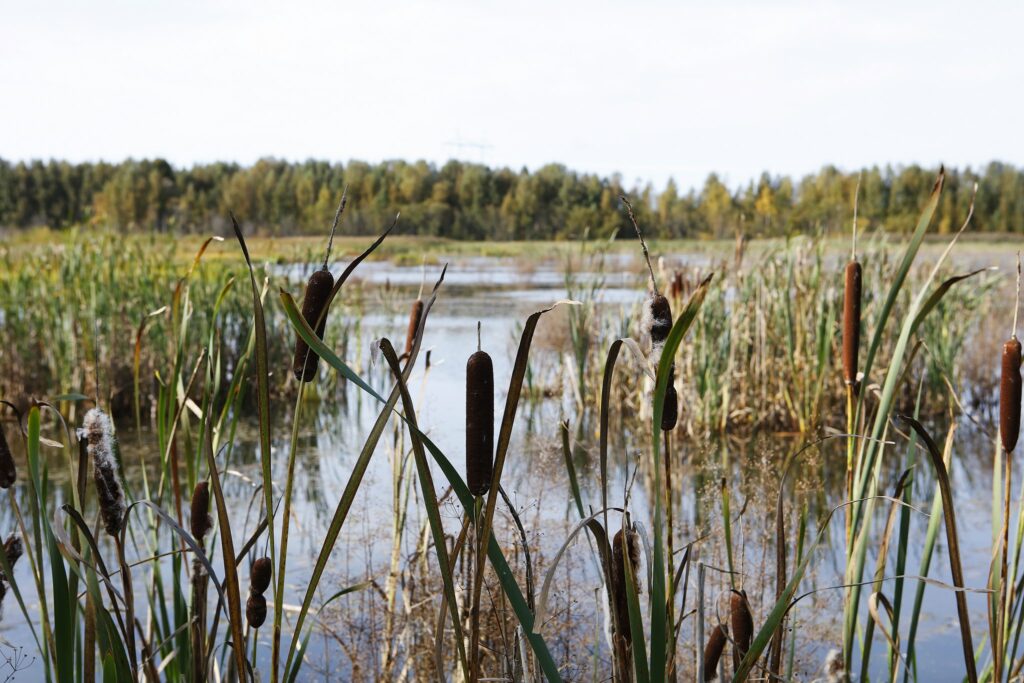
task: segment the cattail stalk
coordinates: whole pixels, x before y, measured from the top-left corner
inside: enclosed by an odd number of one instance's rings
[[[466,368],[466,475],[468,488],[473,495],[481,496],[487,493],[491,484],[493,461],[494,385],[492,360],[486,352],[479,350],[470,355]]]

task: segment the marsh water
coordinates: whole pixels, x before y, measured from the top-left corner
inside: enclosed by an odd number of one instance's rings
[[[567,279],[565,264],[556,258],[532,260],[465,258],[451,261],[427,324],[420,358],[409,384],[423,429],[460,469],[464,453],[465,361],[479,346],[491,354],[495,369],[496,419],[500,419],[512,363],[526,316],[559,300],[589,296],[606,318],[622,318],[624,334],[635,324],[646,291],[643,270],[633,256],[610,255],[598,271],[577,270]],[[677,480],[676,536],[679,545],[704,536],[693,556],[707,566],[706,617],[712,624],[721,615],[727,588],[717,489],[723,475],[732,483],[738,570],[754,608],[755,622],[768,613],[773,590],[775,497],[784,458],[816,435],[762,433],[742,436],[678,435],[674,444],[683,475]],[[562,452],[560,422],[569,419],[583,500],[599,508],[596,425],[592,417],[576,422],[578,400],[593,405],[598,397],[573,395],[563,308],[541,318],[502,483],[525,527],[539,585],[553,556],[578,521]],[[299,605],[312,562],[321,548],[324,532],[380,405],[356,387],[347,384],[301,403],[296,486],[297,497],[285,600],[287,617]],[[394,451],[407,452],[409,445],[391,428],[380,443],[331,560],[320,594],[326,597],[342,587],[366,581],[383,586],[392,552]],[[555,573],[552,609],[559,619],[546,634],[568,680],[591,680],[594,647],[598,648],[598,670],[608,670],[599,570],[584,535],[579,535]],[[980,588],[986,584],[991,542],[992,424],[960,419],[951,471],[967,585]],[[440,263],[410,267],[374,261],[361,267],[357,276],[381,298],[362,315],[356,339],[349,341],[347,361],[381,394],[392,384],[372,341],[386,335],[400,348],[405,336],[409,306],[423,282],[427,293],[441,272]],[[833,518],[799,593],[818,591],[798,603],[793,624],[798,630],[794,671],[802,681],[817,678],[828,652],[841,644],[842,592],[832,587],[842,583],[844,549],[841,517]],[[380,629],[379,605],[366,589],[337,601],[311,642],[301,680],[374,679],[375,671],[353,663],[351,651],[374,643],[368,634]],[[918,681],[959,680],[963,666],[953,593],[929,584],[918,639]],[[844,495],[845,444],[837,438],[815,449],[796,470],[798,497],[789,502],[789,521],[796,522],[796,509],[807,501],[810,534]],[[258,522],[259,440],[254,419],[244,418],[224,477],[237,538],[247,536]],[[913,499],[906,574],[916,574],[935,485],[927,460],[921,457],[912,475]],[[613,441],[611,493],[617,506],[637,460],[648,449],[647,438],[629,431]],[[140,434],[129,424],[119,425],[119,441],[128,482],[137,486],[156,439],[145,427]],[[275,403],[274,478],[283,483],[294,402],[284,398]],[[34,644],[16,604],[8,600],[0,624],[0,643],[33,651]],[[413,492],[400,555],[412,553],[421,532],[422,506]],[[510,560],[520,542],[507,512],[499,508],[499,536]],[[896,438],[882,482],[895,482],[907,440]],[[950,582],[942,533],[928,575]],[[631,502],[634,518],[648,519],[647,487],[635,482]],[[457,535],[462,516],[449,497],[440,506],[448,534]],[[681,631],[681,657],[693,664],[693,614]],[[985,625],[985,595],[969,593],[973,624]],[[886,666],[885,644],[877,632],[872,669],[876,679]],[[17,570],[32,615],[35,596],[27,565]],[[269,628],[259,637],[258,663],[269,659]],[[18,673],[19,681],[42,677],[40,661]],[[299,280],[308,268],[281,266],[278,275]],[[15,525],[12,513],[5,505],[0,520],[4,534]],[[705,268],[707,256],[679,257],[675,261]],[[696,595],[696,569],[689,574],[688,610]],[[57,500],[68,495],[67,481],[52,487]],[[919,582],[907,579],[904,592],[911,596]],[[434,470],[439,495],[444,493],[443,476]],[[844,418],[839,414],[830,423],[841,429]],[[23,500],[27,494],[16,486],[13,494]],[[892,581],[882,591],[891,596]]]

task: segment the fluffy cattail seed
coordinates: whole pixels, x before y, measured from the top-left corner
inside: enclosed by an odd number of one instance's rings
[[[624,531],[620,529],[615,535],[613,539],[612,565],[611,570],[612,575],[611,598],[614,603],[614,610],[621,622],[622,634],[616,634],[621,636],[627,645],[631,643],[631,635],[628,617],[628,588],[625,571],[625,563],[627,555],[630,563],[630,568],[635,582],[638,575],[640,554],[638,534],[630,529],[625,532],[628,540],[624,542]]]
[[[750,647],[753,634],[753,621],[748,601],[745,592],[733,590],[730,601],[730,622],[734,645],[733,649],[734,655],[734,662],[737,666]]]
[[[210,505],[210,499],[209,486],[208,482],[200,482],[195,487],[191,501],[191,506],[190,529],[193,536],[197,541],[201,541],[206,534],[212,529],[212,520],[209,513]]]
[[[424,303],[421,298],[413,302],[410,316],[404,353],[407,357],[411,353],[416,339],[417,332],[419,328],[424,309]]]
[[[272,575],[272,566],[270,558],[266,557],[261,557],[254,562],[251,568],[250,579],[250,592],[255,593],[262,594],[266,591],[270,584]]]
[[[860,263],[852,259],[846,266],[845,279],[843,323],[843,340],[842,355],[844,378],[847,384],[854,385],[857,380],[860,333],[860,316],[862,281],[862,271]]]
[[[672,326],[672,315],[669,301],[664,295],[656,294],[648,299],[645,312],[645,322],[654,347],[658,347],[665,342]]]
[[[1022,344],[1015,336],[1004,344],[1002,358],[1002,368],[1000,390],[1000,434],[1003,447],[1007,453],[1012,452],[1017,442],[1020,429],[1022,392],[1021,362],[1022,358]]]
[[[328,300],[334,287],[334,277],[325,267],[313,273],[308,282],[302,303],[302,315],[306,322],[315,329],[318,338],[323,339],[326,324]],[[301,337],[297,337],[293,367],[295,378],[303,382],[310,382],[316,377],[319,361],[319,357],[315,352],[311,352],[307,344]],[[324,315],[321,320],[321,311]]]
[[[267,605],[265,597],[261,594],[255,593],[250,593],[246,605],[246,619],[249,626],[257,629],[261,627],[266,620],[267,612]]]
[[[478,350],[469,357],[466,367],[466,475],[468,488],[472,494],[478,496],[487,493],[491,484],[493,460],[494,386],[492,360],[486,352]]]
[[[120,532],[126,509],[123,489],[119,473],[119,467],[114,454],[114,443],[113,424],[108,415],[100,409],[94,407],[85,414],[83,421],[83,428],[78,436],[87,440],[87,451],[93,462],[93,471],[99,506],[105,529],[110,536],[117,536]]]
[[[669,371],[669,382],[667,388],[663,409],[661,424],[662,431],[670,431],[674,429],[676,425],[678,416],[678,396],[675,387],[675,372],[673,364]]]
[[[2,428],[0,428],[0,489],[6,489],[13,485],[16,479],[16,471],[12,453]]]
[[[718,625],[712,630],[704,651],[704,666],[703,679],[705,682],[714,680],[717,676],[718,666],[727,641],[726,629],[722,625]]]

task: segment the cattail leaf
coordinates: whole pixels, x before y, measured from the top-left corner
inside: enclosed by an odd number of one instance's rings
[[[569,423],[567,419],[560,422],[560,427],[563,456],[565,462],[570,484],[570,490],[580,518],[582,519],[586,517],[583,505],[575,466],[573,462],[570,438]]]
[[[389,340],[385,338],[379,344],[384,356],[390,367],[401,395],[406,422],[410,428],[410,434],[418,476],[434,543],[435,550],[447,600],[451,613],[456,643],[463,671],[468,677],[470,669],[466,659],[465,644],[453,582],[453,572],[448,554],[445,534],[437,502],[436,492],[420,439],[414,404],[405,382],[397,356]],[[444,672],[438,670],[438,676],[444,678]]]
[[[603,509],[592,514],[575,525],[548,565],[537,602],[535,613],[535,620],[533,626],[534,632],[540,633],[544,621],[549,617],[548,603],[551,586],[558,566],[564,554],[580,532],[591,527],[592,523],[609,511],[626,512],[622,508],[614,507],[607,510]]]
[[[651,594],[651,676],[653,680],[664,680],[666,675],[666,646],[669,641],[666,604],[666,576],[664,538],[664,502],[662,493],[662,466],[660,448],[661,432],[659,428],[662,422],[671,367],[676,353],[685,335],[696,318],[711,283],[713,274],[705,278],[693,293],[684,310],[671,329],[666,339],[658,366],[655,393],[652,438],[655,479],[654,533],[653,582]]]
[[[965,583],[961,563],[955,511],[948,474],[941,453],[933,440],[921,423],[909,416],[900,416],[903,421],[907,422],[923,441],[934,466],[942,498],[942,510],[944,515],[951,574],[954,586],[959,589],[964,589]],[[977,683],[973,644],[966,598],[963,590],[956,590],[955,595],[962,643],[968,680],[972,683]]]
[[[243,628],[240,584],[236,564],[230,560],[235,557],[234,546],[226,500],[222,487],[212,444],[212,420],[206,419],[204,426],[205,436],[203,445],[210,474],[211,485],[217,513],[224,569],[224,587],[229,618],[229,627],[234,644],[232,648],[238,673],[248,670],[244,646],[245,642]]]
[[[975,270],[966,274],[962,274],[949,278],[941,283],[939,286],[922,305],[916,316],[912,325],[910,334],[913,335],[927,316],[938,304],[949,290],[956,284],[967,279],[984,272],[996,270],[994,267],[988,267]]]

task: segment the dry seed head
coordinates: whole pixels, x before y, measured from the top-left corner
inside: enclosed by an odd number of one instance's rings
[[[408,356],[412,351],[424,310],[424,303],[421,298],[413,302],[410,316],[404,353]]]
[[[852,260],[846,265],[844,297],[842,355],[844,378],[847,384],[854,385],[857,380],[861,317],[862,269],[860,264],[856,260]]]
[[[193,536],[196,540],[201,542],[202,538],[212,529],[212,519],[209,513],[210,505],[210,499],[209,486],[208,482],[201,482],[196,485],[191,501],[191,506],[190,529]]]
[[[105,529],[110,536],[117,536],[120,532],[126,510],[124,494],[119,473],[119,467],[114,454],[114,442],[113,425],[109,416],[99,408],[92,408],[85,414],[83,421],[83,428],[78,437],[87,439],[87,451],[93,462],[93,471],[99,506]]]
[[[334,286],[334,278],[328,269],[324,268],[313,273],[308,282],[305,292],[302,305],[302,316],[310,327],[314,327],[317,337],[323,339],[327,319],[326,310],[330,296]],[[319,357],[315,352],[311,352],[307,344],[302,338],[297,336],[293,366],[293,372],[296,378],[303,382],[311,382],[316,376],[319,361]],[[325,312],[321,320],[321,311]]]
[[[256,594],[250,593],[246,605],[246,619],[249,626],[256,629],[260,628],[266,620],[267,612],[267,605],[265,597],[261,594]]]
[[[487,493],[491,484],[493,460],[494,391],[493,368],[490,356],[485,351],[475,351],[468,359],[466,369],[466,474],[467,484],[471,493],[478,496]]]
[[[726,629],[720,624],[713,629],[708,640],[704,650],[704,666],[703,679],[705,682],[714,680],[717,676],[718,666],[727,641]]]
[[[6,489],[13,485],[16,479],[16,470],[13,456],[2,427],[0,427],[0,489]]]
[[[645,332],[649,333],[652,343],[652,348],[656,349],[663,345],[672,327],[672,315],[669,301],[664,295],[656,294],[647,299],[645,303],[642,318],[642,324]]]
[[[256,594],[262,595],[270,585],[272,574],[272,565],[269,557],[261,557],[256,560],[251,567],[250,582],[250,592]]]
[[[622,633],[620,634],[627,644],[631,643],[631,635],[628,617],[628,588],[625,571],[625,561],[628,554],[632,576],[637,586],[636,579],[639,575],[640,548],[638,534],[631,529],[625,530],[628,540],[624,542],[624,534],[621,528],[615,535],[613,539],[612,565],[611,570],[612,575],[611,598],[614,602],[614,610],[622,623]]]
[[[730,622],[734,645],[735,661],[739,662],[749,649],[753,634],[753,622],[748,600],[744,591],[737,591],[733,590],[730,601]]]
[[[1021,415],[1022,387],[1021,365],[1022,355],[1022,346],[1020,341],[1014,336],[1003,345],[1002,368],[1000,388],[1000,434],[1003,447],[1007,453],[1012,452],[1016,445],[1019,436]]]
[[[20,536],[13,534],[6,539],[3,545],[3,549],[8,563],[12,570],[22,555],[24,550],[22,541]],[[7,578],[2,570],[0,570],[0,579],[7,580]]]

